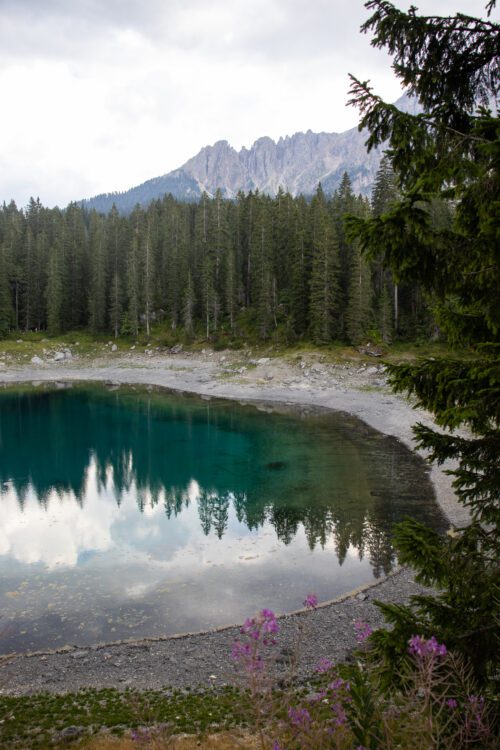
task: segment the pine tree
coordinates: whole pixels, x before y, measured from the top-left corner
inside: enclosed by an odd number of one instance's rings
[[[89,241],[90,249],[90,282],[88,299],[89,317],[89,324],[90,328],[93,333],[104,332],[106,323],[106,266],[107,262],[104,223],[101,217],[93,210],[90,217]]]
[[[338,245],[334,232],[334,227],[328,212],[326,200],[320,184],[311,204],[311,211],[313,226],[313,251],[310,287],[310,324],[312,340],[318,343],[329,343],[339,330],[338,299]]]
[[[7,300],[9,309],[13,314],[9,313],[8,317],[9,321],[8,330],[13,326],[18,330],[22,325],[23,301],[26,296],[26,278],[28,270],[26,259],[26,229],[22,212],[18,210],[16,204],[12,201],[7,207],[3,206],[2,217],[2,222],[0,230],[0,242],[3,246],[3,274],[2,285],[4,289],[4,310],[6,310]],[[4,312],[4,321],[7,319]]]
[[[348,341],[352,344],[360,344],[366,337],[370,327],[372,312],[372,291],[370,266],[361,254],[358,243],[353,243],[351,247],[349,266],[349,274],[347,304],[345,314],[345,324]]]
[[[115,338],[117,338],[120,332],[122,324],[123,302],[123,296],[120,276],[116,270],[112,276],[110,293],[109,314],[110,324]]]
[[[351,267],[352,246],[345,234],[344,219],[346,215],[359,215],[359,202],[352,190],[352,185],[348,173],[344,172],[339,188],[332,198],[332,210],[339,248],[338,253],[338,276],[337,285],[338,307],[339,315],[336,334],[340,338],[347,338],[345,315],[348,303],[349,287],[352,274]]]
[[[72,202],[64,211],[65,228],[62,248],[62,257],[64,274],[63,291],[63,302],[64,328],[71,330],[85,325],[88,311],[88,293],[89,281],[86,230],[81,207]]]
[[[124,242],[122,220],[119,215],[116,207],[114,204],[107,217],[106,226],[107,252],[109,260],[109,289],[108,308],[109,324],[115,338],[119,335],[121,327],[123,310],[124,272],[123,268],[124,264],[124,259],[123,246],[127,246]]]
[[[310,279],[312,260],[310,243],[307,242],[306,231],[308,208],[305,198],[301,196],[295,201],[293,221],[293,238],[290,249],[291,253],[290,262],[291,279],[290,284],[290,312],[293,328],[296,334],[300,336],[304,335],[308,328],[308,314]]]
[[[203,314],[207,341],[211,338],[211,333],[217,331],[218,311],[218,300],[214,280],[214,269],[212,261],[208,253],[203,260],[201,271],[201,291]]]
[[[192,336],[194,332],[194,312],[195,302],[194,287],[190,271],[188,275],[186,287],[184,291],[183,300],[182,321],[185,331],[188,336]]]
[[[160,283],[160,298],[170,320],[171,327],[174,331],[182,318],[182,294],[187,282],[188,267],[190,262],[188,238],[189,234],[187,206],[178,205],[170,195],[163,200],[159,231],[160,253],[158,268],[158,275]],[[194,291],[194,282],[193,275],[191,272],[191,281]]]
[[[366,6],[374,12],[362,28],[374,31],[374,46],[387,47],[394,58],[394,68],[404,85],[417,95],[424,110],[419,116],[402,113],[373,94],[368,84],[352,79],[352,97],[363,113],[360,126],[369,129],[369,149],[389,139],[389,153],[401,182],[402,198],[384,215],[367,220],[351,218],[350,235],[357,238],[368,257],[379,257],[404,282],[421,285],[436,300],[438,321],[452,343],[471,346],[474,359],[435,359],[390,368],[394,388],[414,395],[419,405],[430,410],[444,434],[419,424],[414,428],[419,444],[439,463],[451,458],[459,463],[452,472],[457,497],[471,512],[471,524],[444,538],[411,520],[398,527],[395,537],[400,562],[415,566],[418,581],[439,587],[438,595],[414,597],[410,606],[380,605],[394,629],[378,633],[374,643],[389,669],[406,654],[407,640],[413,633],[432,634],[469,658],[478,679],[484,681],[495,671],[498,600],[500,456],[500,310],[497,297],[500,286],[500,254],[494,212],[499,193],[499,119],[487,106],[499,95],[498,70],[500,27],[493,22],[460,15],[445,18],[417,16],[415,7],[406,14],[384,0],[372,0]],[[431,209],[435,200],[454,205],[452,226],[437,226]],[[464,425],[470,437],[459,436],[452,431]]]
[[[56,231],[56,235],[53,239],[49,250],[48,275],[46,292],[47,306],[47,326],[48,332],[52,335],[57,335],[63,330],[64,298],[65,272],[63,246],[64,248],[66,226],[62,217],[55,215],[59,225]]]
[[[399,323],[399,284],[395,282],[389,269],[385,268],[381,260],[375,260],[374,264],[377,316],[378,327],[383,341],[388,344],[392,341],[394,332],[398,333]],[[400,193],[395,172],[387,152],[381,160],[372,192],[372,209],[374,216],[380,216],[386,213],[396,204],[400,197]]]
[[[377,310],[377,323],[379,332],[383,342],[388,345],[392,343],[393,333],[393,317],[392,298],[391,293],[388,287],[388,282],[384,274],[382,278],[382,286],[378,301]]]
[[[251,300],[255,308],[257,325],[260,338],[267,339],[276,323],[276,301],[274,291],[272,267],[272,228],[269,198],[259,194],[254,200],[252,236],[250,246],[252,260],[251,293]]]
[[[127,305],[126,322],[127,333],[130,333],[137,338],[139,331],[140,301],[140,270],[141,260],[139,251],[141,239],[140,236],[143,217],[141,208],[137,206],[131,218],[132,224],[132,234],[127,255],[126,275],[127,285],[127,293],[128,301]],[[123,331],[123,323],[121,328]]]
[[[145,234],[143,241],[143,264],[144,262],[143,276],[144,318],[147,336],[150,337],[151,322],[154,312],[154,292],[155,270],[155,259],[154,248],[152,238],[152,232],[151,221],[148,216],[146,221]]]
[[[4,338],[10,331],[12,324],[13,314],[10,290],[6,249],[4,244],[0,242],[0,338]]]

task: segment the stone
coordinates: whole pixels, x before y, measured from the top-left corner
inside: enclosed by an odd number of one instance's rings
[[[31,363],[35,365],[41,365],[43,364],[43,360],[39,357],[35,355],[31,359]]]
[[[183,351],[183,344],[179,343],[172,347],[171,346],[170,352],[173,354],[177,354]]]
[[[75,651],[70,654],[70,658],[71,658],[76,660],[85,658],[88,654],[87,651],[82,650],[79,650]]]
[[[57,352],[54,354],[53,361],[56,362],[63,361],[65,358],[65,356],[63,352]]]
[[[84,732],[83,727],[75,726],[72,725],[65,728],[58,732],[56,736],[56,740],[60,740],[75,739],[80,737]]]
[[[257,360],[257,362],[258,365],[265,365],[269,363],[270,362],[270,358],[266,357],[263,357]]]
[[[111,351],[114,352],[116,352],[118,349],[118,347],[114,342],[111,347]]]

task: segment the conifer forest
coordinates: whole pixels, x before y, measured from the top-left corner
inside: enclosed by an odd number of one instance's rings
[[[428,338],[434,331],[429,302],[415,285],[399,285],[396,278],[379,262],[363,260],[358,243],[346,239],[343,216],[380,216],[398,197],[395,177],[388,159],[383,158],[370,201],[353,193],[347,172],[334,196],[327,197],[319,184],[314,197],[294,197],[281,189],[274,198],[257,192],[240,193],[235,201],[204,194],[198,203],[183,203],[168,195],[144,208],[138,206],[127,216],[120,215],[115,207],[105,216],[72,203],[64,210],[47,208],[33,198],[25,209],[18,209],[13,202],[0,208],[0,337],[12,331],[42,330],[54,335],[78,329],[115,336],[149,334],[152,326],[160,324],[176,338],[232,342],[273,339],[288,344],[303,339],[319,344],[337,341],[355,345],[370,340],[389,343],[394,339]],[[436,209],[436,221],[446,221],[446,215]]]

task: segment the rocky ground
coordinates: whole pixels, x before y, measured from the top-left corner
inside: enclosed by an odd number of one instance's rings
[[[42,692],[72,692],[84,687],[133,687],[139,689],[207,688],[240,683],[241,675],[231,658],[232,644],[241,635],[237,626],[199,634],[187,634],[166,638],[108,644],[98,644],[88,648],[66,647],[60,651],[17,656],[4,662],[0,671],[3,693],[18,695]],[[338,661],[344,660],[357,645],[354,622],[366,622],[373,628],[382,626],[382,617],[372,600],[404,602],[412,594],[421,592],[422,588],[415,584],[409,571],[402,569],[381,582],[316,609],[288,615],[279,619],[280,629],[273,672],[278,679],[286,677],[290,672],[291,662],[298,656],[296,675],[301,681],[314,672],[315,665],[323,658]]]
[[[200,394],[203,398],[222,397],[247,402],[279,402],[298,409],[320,407],[350,412],[376,429],[396,437],[413,448],[411,426],[416,420],[431,424],[428,414],[418,412],[404,399],[391,393],[386,383],[384,367],[377,362],[329,362],[324,354],[311,352],[289,356],[256,356],[251,352],[184,352],[180,346],[166,352],[148,348],[140,352],[134,347],[120,352],[111,341],[104,346],[99,357],[90,359],[79,355],[77,346],[48,350],[26,362],[0,356],[0,387],[23,382],[33,383],[99,380],[114,388],[123,383],[156,386]],[[139,688],[188,687],[233,684],[239,680],[228,655],[239,628],[233,627],[217,631],[130,643],[99,644],[89,648],[68,647],[60,652],[20,655],[4,660],[0,666],[0,690],[10,694],[26,694],[46,690],[54,692],[72,691],[82,687],[131,686]],[[296,613],[282,618],[276,673],[285,674],[300,631],[301,644],[297,672],[300,677],[308,675],[320,658],[344,659],[356,644],[353,623],[359,619],[377,627],[382,619],[372,599],[401,602],[420,590],[407,570],[402,570],[375,585],[309,612]],[[438,501],[452,524],[459,524],[467,520],[452,491],[449,476],[435,466],[431,473]]]

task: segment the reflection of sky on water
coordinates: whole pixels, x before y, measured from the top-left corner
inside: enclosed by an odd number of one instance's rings
[[[414,477],[423,477],[412,456],[394,441],[387,441],[349,418],[318,417],[301,423],[296,417],[270,414],[258,415],[254,410],[183,399],[151,397],[147,394],[107,394],[104,390],[76,389],[74,394],[42,393],[0,401],[8,406],[0,415],[0,651],[24,650],[202,629],[238,621],[265,605],[282,612],[299,607],[306,591],[314,590],[323,601],[391,570],[395,558],[390,541],[390,526],[412,507],[433,518],[432,492],[418,488]],[[9,434],[22,444],[25,458],[17,450]],[[78,432],[67,421],[73,419],[78,423]]]
[[[111,478],[105,488],[97,482],[95,462],[91,462],[88,470],[84,505],[79,504],[72,493],[57,494],[55,489],[46,500],[45,505],[40,505],[32,489],[27,493],[21,510],[15,489],[10,488],[0,494],[2,505],[2,526],[0,530],[0,554],[26,565],[41,564],[47,572],[66,567],[87,566],[97,559],[97,553],[109,553],[118,563],[120,558],[127,563],[132,559],[137,563],[144,562],[157,571],[181,568],[188,573],[197,570],[200,565],[229,566],[244,562],[250,565],[260,565],[264,556],[285,551],[285,545],[280,543],[269,524],[259,532],[250,532],[245,524],[237,519],[233,509],[229,514],[223,544],[214,533],[206,537],[200,525],[197,503],[202,491],[194,478],[183,493],[185,505],[182,513],[169,519],[165,515],[161,495],[157,504],[145,503],[142,513],[138,513],[135,486],[124,494],[118,507]],[[297,542],[297,547],[304,547],[311,554],[303,532]],[[323,550],[335,553],[334,540],[328,540]],[[138,584],[131,589],[124,589],[132,596],[144,587]],[[259,543],[258,554],[255,549],[257,538]]]
[[[42,506],[31,488],[24,496],[22,507],[12,486],[1,493],[2,521],[0,535],[0,595],[6,603],[0,624],[13,623],[0,640],[0,652],[15,648],[25,649],[127,637],[202,629],[238,621],[268,603],[280,611],[298,607],[312,579],[323,600],[371,578],[369,560],[360,561],[358,549],[349,546],[339,582],[334,579],[337,563],[335,539],[329,538],[321,551],[312,552],[304,529],[300,527],[290,547],[279,540],[270,522],[253,531],[237,518],[234,506],[229,508],[224,538],[220,539],[214,531],[205,536],[200,520],[198,502],[203,491],[193,478],[183,493],[184,508],[177,516],[167,518],[161,496],[156,504],[145,501],[142,514],[138,512],[136,491],[133,484],[117,504],[111,475],[105,487],[98,480],[94,461],[88,467],[83,506],[72,493],[50,493]]]

